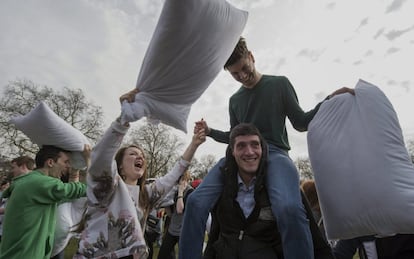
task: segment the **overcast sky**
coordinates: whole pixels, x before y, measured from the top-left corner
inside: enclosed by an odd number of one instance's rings
[[[360,78],[379,86],[392,102],[399,117],[406,141],[414,138],[414,118],[412,114],[414,98],[414,21],[412,17],[414,10],[414,1],[402,0],[349,0],[343,1],[321,0],[230,0],[233,5],[249,12],[249,18],[243,34],[256,59],[257,68],[261,73],[287,76],[295,87],[300,103],[304,110],[309,110],[337,88],[344,86],[353,87]],[[134,87],[141,63],[165,0],[0,0],[0,84],[1,90],[11,80],[27,78],[37,84],[59,89],[63,87],[81,88],[89,99],[103,108],[107,127],[120,111],[118,96]],[[194,122],[203,117],[211,127],[224,130],[229,129],[228,99],[240,86],[223,70],[208,89],[193,106],[188,121],[188,128],[190,133]],[[297,133],[288,123],[288,131],[292,148],[291,155],[294,159],[307,156],[306,133]],[[213,154],[217,157],[224,155],[225,145],[216,143],[209,138],[207,143],[200,148],[199,155]],[[190,136],[174,130],[187,144]]]

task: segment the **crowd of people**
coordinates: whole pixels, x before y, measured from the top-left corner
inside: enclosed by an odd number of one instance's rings
[[[86,181],[79,181],[79,171],[71,169],[69,151],[54,146],[42,145],[34,160],[24,155],[11,161],[13,176],[12,183],[2,182],[0,258],[64,258],[64,251],[54,252],[55,233],[61,226],[56,214],[60,204],[86,196],[85,207],[80,220],[70,232],[77,232],[79,243],[74,258],[155,258],[152,245],[160,243],[157,259],[177,258],[176,245],[179,259],[214,258],[232,258],[339,259],[352,258],[359,249],[361,258],[414,258],[412,235],[398,235],[380,238],[375,236],[359,237],[349,240],[326,240],[322,214],[314,181],[300,182],[298,171],[288,154],[290,148],[286,126],[287,118],[296,130],[305,132],[324,99],[307,113],[300,106],[294,88],[287,77],[262,74],[256,70],[254,54],[247,48],[245,38],[241,37],[224,67],[242,87],[229,99],[230,131],[222,131],[209,127],[205,119],[195,123],[192,140],[172,169],[163,176],[149,181],[145,151],[138,145],[122,145],[122,141],[131,125],[116,118],[93,149],[86,144],[83,154],[88,164]],[[208,136],[227,145],[226,153],[200,183],[192,180],[188,168],[195,153]],[[330,94],[325,100],[340,94],[354,94],[354,89],[343,87]],[[119,97],[121,101],[132,102],[139,90],[135,89]],[[206,231],[209,214],[211,218],[211,228],[206,239]],[[191,184],[197,182],[197,188]]]

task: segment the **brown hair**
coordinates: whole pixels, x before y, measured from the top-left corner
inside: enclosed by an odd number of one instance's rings
[[[35,160],[28,156],[19,156],[21,157],[14,158],[11,162],[11,163],[15,163],[18,167],[19,166],[25,165],[29,170],[33,170],[35,166]]]
[[[265,140],[258,129],[254,125],[250,123],[240,123],[234,127],[231,131],[229,139],[229,144],[226,150],[226,156],[225,165],[219,169],[225,172],[238,172],[238,165],[233,154],[234,146],[236,142],[236,138],[239,136],[249,136],[254,135],[259,137],[262,150],[262,156],[259,165],[257,177],[257,182],[261,182],[264,176],[267,172],[268,150],[268,146]]]
[[[231,55],[227,61],[224,66],[224,69],[226,69],[237,62],[241,59],[247,57],[249,53],[245,39],[241,36]]]
[[[179,177],[178,182],[179,183],[181,179],[183,179],[188,182],[191,180],[191,175],[189,170],[187,170]]]
[[[126,177],[121,174],[121,167],[123,158],[127,149],[130,148],[135,148],[139,149],[142,153],[144,157],[144,162],[143,166],[145,169],[143,176],[138,180],[139,190],[140,190],[139,197],[139,205],[143,210],[145,217],[149,214],[149,208],[150,210],[149,201],[149,197],[145,187],[145,184],[147,176],[147,172],[145,154],[144,150],[140,147],[136,145],[131,145],[120,148],[115,155],[115,159],[117,166],[117,171],[123,180]],[[88,212],[86,207],[79,223],[75,225],[73,230],[70,232],[81,233],[86,227],[86,223],[88,219],[89,221],[90,216]]]
[[[115,156],[115,160],[117,165],[117,169],[118,173],[121,177],[122,179],[126,178],[121,174],[122,169],[121,168],[123,158],[127,149],[130,148],[135,148],[139,149],[142,153],[144,157],[144,162],[143,166],[145,170],[142,176],[138,181],[137,185],[139,185],[140,192],[139,195],[139,206],[144,209],[144,214],[149,208],[149,196],[147,191],[145,187],[145,185],[147,177],[147,166],[144,149],[136,145],[129,145],[124,147],[123,147],[118,150]]]
[[[61,153],[65,153],[69,156],[71,152],[55,146],[49,145],[43,145],[37,153],[35,157],[36,168],[42,168],[46,166],[46,162],[49,158],[56,162],[59,158],[61,155]]]
[[[316,187],[314,180],[305,180],[301,185],[301,187],[306,197],[307,198],[312,209],[316,209],[316,210],[320,211],[320,206],[317,192]]]
[[[259,137],[262,148],[265,147],[265,141],[259,130],[252,124],[250,123],[240,123],[233,128],[230,133],[229,140],[229,146],[231,150],[234,150],[234,146],[236,142],[236,137],[241,136],[246,136],[255,135]]]

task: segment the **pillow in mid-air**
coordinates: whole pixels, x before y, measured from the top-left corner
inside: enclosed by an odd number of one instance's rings
[[[14,124],[18,130],[22,131],[31,141],[41,147],[44,145],[52,145],[72,152],[71,157],[71,166],[76,169],[84,169],[87,165],[82,155],[85,144],[90,144],[87,138],[77,129],[61,118],[55,113],[50,108],[45,102],[40,102],[37,106],[28,113],[24,115],[13,116],[9,122]]]
[[[222,69],[225,63],[230,56],[240,36],[247,21],[248,13],[233,6],[224,0],[210,0],[206,1],[192,0],[182,0],[178,1],[166,0],[155,30],[143,61],[136,85],[140,92],[135,96],[135,102],[131,103],[123,102],[122,107],[122,122],[130,122],[135,121],[145,116],[150,120],[159,121],[183,131],[187,132],[187,119],[192,105],[202,94]]]

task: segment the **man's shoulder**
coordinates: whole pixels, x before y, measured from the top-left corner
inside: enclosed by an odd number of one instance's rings
[[[292,87],[293,87],[289,80],[286,76],[278,75],[280,76],[265,75],[262,81],[261,90],[259,91],[269,94],[269,93],[273,93],[279,95],[286,92],[289,92]]]
[[[16,181],[16,185],[17,185],[23,188],[38,189],[50,188],[54,188],[58,186],[66,184],[64,183],[59,179],[51,176],[46,175],[39,171],[33,171],[23,176]]]
[[[14,178],[13,179],[13,184],[18,184],[30,181],[34,181],[35,180],[43,177],[44,175],[41,173],[37,171],[32,171],[26,174],[21,175]]]
[[[270,81],[276,83],[282,83],[289,82],[289,80],[286,76],[280,75],[263,75],[263,81]]]
[[[27,177],[22,179],[29,179],[35,181],[39,180],[43,181],[48,180],[55,181],[59,179],[43,174],[42,172],[34,170],[35,171],[30,172],[24,176],[26,176]]]
[[[274,90],[284,88],[284,86],[288,86],[290,85],[290,81],[289,80],[286,76],[280,75],[270,75],[264,74],[261,79],[256,86],[257,91],[261,92],[265,92],[269,91],[269,87],[270,88]],[[230,101],[234,100],[235,101],[246,96],[249,96],[252,91],[242,86],[230,97]],[[252,90],[254,91],[252,92],[256,92],[256,90]]]

